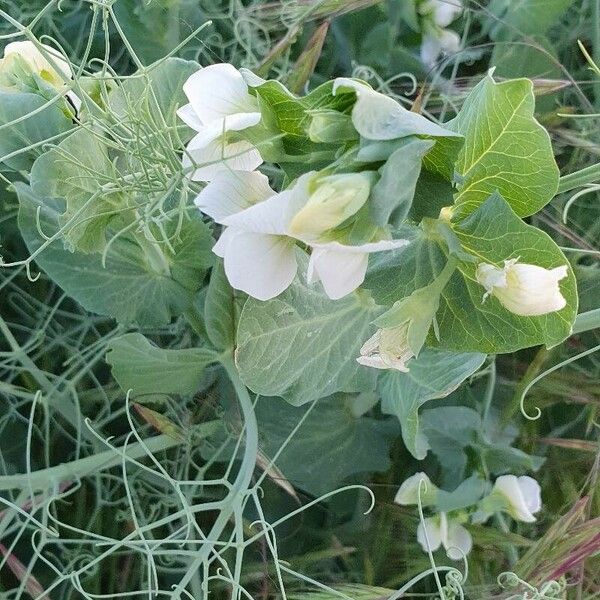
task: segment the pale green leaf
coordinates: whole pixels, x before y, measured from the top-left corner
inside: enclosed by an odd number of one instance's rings
[[[54,103],[43,108],[48,103],[47,99],[37,94],[27,93],[0,92],[0,124],[3,128],[0,137],[0,163],[4,162],[8,167],[16,171],[30,169],[33,162],[44,150],[42,142],[69,131],[73,126],[73,122],[60,101]],[[16,124],[5,127],[5,125],[30,114],[32,115]],[[19,151],[35,143],[37,146],[24,152]],[[11,158],[5,159],[8,155],[19,152]]]
[[[482,365],[485,358],[485,354],[473,353],[474,354],[447,352],[426,348],[417,357],[409,362],[409,372],[386,371],[379,381],[378,387],[381,394],[382,410],[388,414],[394,414],[399,419],[402,429],[402,436],[406,447],[417,459],[424,459],[430,446],[419,424],[419,410],[422,405],[431,400],[445,397],[453,391]]]
[[[559,174],[548,133],[534,118],[535,100],[531,81],[524,79],[496,83],[489,74],[471,92],[458,115],[448,126],[466,137],[455,166],[459,180],[458,191],[455,200],[462,215],[471,212],[497,190],[519,216],[527,216],[537,212],[550,201],[557,191]]]
[[[236,360],[244,383],[255,393],[271,396],[283,396],[290,404],[298,405],[341,391],[352,392],[372,389],[374,385],[374,371],[355,362],[361,346],[373,330],[370,323],[377,314],[375,307],[364,295],[354,294],[334,302],[325,295],[319,286],[306,284],[305,279],[299,276],[287,290],[275,299],[264,302],[249,297],[243,308],[238,326]]]
[[[53,241],[36,256],[35,261],[53,280],[86,309],[97,313],[111,316],[121,323],[135,322],[147,326],[163,325],[190,307],[195,293],[200,287],[205,273],[212,263],[211,249],[213,241],[209,228],[197,217],[185,222],[179,238],[173,240],[175,255],[168,255],[170,275],[154,267],[152,262],[139,245],[131,238],[125,235],[120,236],[111,244],[104,267],[99,254],[71,253],[65,249],[60,238]],[[19,216],[19,227],[30,253],[36,252],[45,241],[38,229],[37,214],[39,209],[39,224],[45,236],[52,236],[58,231],[59,209],[55,202],[35,195],[29,186],[17,184],[20,205]]]
[[[216,355],[213,351],[204,348],[164,349],[156,346],[140,333],[129,333],[115,339],[109,344],[106,360],[111,366],[113,376],[125,392],[131,390],[134,396],[149,394],[172,394],[187,395],[196,392],[202,380],[204,367],[216,360]]]

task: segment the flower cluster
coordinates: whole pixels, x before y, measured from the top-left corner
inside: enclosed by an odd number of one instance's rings
[[[401,505],[420,505],[424,508],[433,509],[434,514],[420,522],[417,531],[417,539],[423,550],[434,552],[442,546],[451,560],[460,560],[471,551],[473,544],[472,536],[464,525],[470,521],[474,523],[482,523],[495,513],[505,512],[516,520],[529,523],[536,521],[535,515],[542,509],[540,485],[532,478],[527,476],[503,475],[497,478],[490,493],[474,505],[448,512],[435,509],[441,490],[434,485],[425,473],[419,472],[404,481],[397,492],[394,501]]]
[[[286,188],[279,192],[271,189],[267,176],[256,170],[263,162],[259,148],[243,134],[262,123],[260,104],[251,90],[263,81],[240,72],[228,64],[216,64],[202,69],[191,76],[183,87],[190,103],[179,109],[178,116],[197,133],[187,145],[183,160],[183,168],[191,180],[208,182],[194,201],[199,209],[224,228],[213,251],[224,260],[225,271],[231,286],[259,299],[267,300],[279,295],[292,283],[298,269],[297,254],[299,247],[309,250],[310,254],[306,276],[308,282],[320,281],[327,295],[334,300],[344,297],[361,285],[367,272],[368,254],[403,247],[409,242],[404,239],[392,239],[387,228],[368,225],[368,234],[358,239],[354,233],[357,221],[368,221],[368,203],[379,173],[355,164],[342,168],[329,167],[319,171],[311,170],[300,175]],[[395,101],[354,80],[340,78],[333,83],[332,97],[352,93],[357,97],[351,112],[351,121],[358,135],[370,140],[390,140],[416,133],[433,136],[454,135],[434,123],[405,109]]]

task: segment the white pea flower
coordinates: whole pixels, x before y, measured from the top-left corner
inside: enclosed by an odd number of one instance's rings
[[[22,41],[8,43],[5,48],[3,57],[0,61],[0,86],[9,89],[19,89],[19,79],[23,84],[23,79],[35,74],[46,84],[59,91],[63,91],[67,86],[73,75],[70,65],[58,51],[50,46],[43,44],[37,45],[31,41]],[[69,90],[65,95],[70,99],[75,108],[79,110],[81,103],[80,98]]]
[[[235,137],[235,133],[258,124],[262,118],[257,99],[248,92],[248,86],[241,73],[230,64],[222,63],[205,67],[190,76],[182,88],[190,102],[177,111],[178,116],[191,128],[198,133],[188,144],[183,159],[183,166],[193,181],[209,181],[225,169],[241,171],[254,171],[263,161],[261,155],[254,145],[247,141]]]
[[[404,137],[410,135],[427,135],[437,137],[460,137],[460,134],[447,130],[417,113],[408,110],[392,98],[374,90],[365,83],[349,78],[338,78],[334,81],[333,94],[354,93],[357,97],[350,116],[355,129],[362,137],[372,140],[390,140]]]
[[[435,503],[438,491],[438,488],[431,481],[425,472],[418,472],[409,477],[402,483],[395,496],[394,502],[400,505],[417,505],[420,497],[422,506],[428,506]]]
[[[460,47],[460,38],[456,32],[446,29],[463,12],[462,0],[427,0],[419,6],[419,12],[424,20],[423,30],[424,30],[421,48],[421,60],[429,67],[434,66],[441,53],[456,53]]]
[[[453,560],[460,560],[471,551],[473,543],[471,533],[456,519],[448,516],[444,511],[437,515],[425,519],[419,525],[417,529],[417,539],[424,552],[430,551],[435,552],[441,545],[445,549],[448,557]]]
[[[491,264],[483,263],[479,264],[476,271],[476,279],[486,290],[484,300],[491,295],[497,298],[506,309],[520,316],[538,316],[560,310],[566,306],[566,301],[560,292],[559,281],[568,276],[568,270],[566,264],[549,270],[532,264],[518,263],[518,259],[504,260],[504,268],[499,268]]]
[[[360,350],[360,356],[356,359],[358,363],[370,367],[380,369],[391,369],[403,372],[408,372],[407,362],[415,356],[408,343],[408,335],[409,323],[405,322],[395,327],[378,329],[375,334],[368,339],[363,345]]]
[[[291,284],[297,271],[296,241],[300,240],[313,248],[308,268],[308,282],[320,280],[328,296],[333,299],[341,298],[356,289],[364,279],[370,253],[407,245],[407,240],[389,240],[356,246],[347,246],[335,241],[321,241],[321,236],[350,217],[364,204],[369,195],[368,176],[352,174],[322,177],[313,172],[302,175],[294,185],[283,192],[275,193],[268,185],[266,177],[258,173],[222,172],[197,196],[196,204],[202,211],[226,227],[212,251],[224,259],[225,272],[232,287],[239,289],[258,299],[266,300],[277,296]],[[339,196],[331,193],[331,187],[345,189]]]
[[[528,476],[503,475],[497,478],[492,491],[492,496],[501,497],[505,504],[507,510],[514,519],[525,522],[536,522],[535,514],[540,511],[542,505],[541,498],[541,488],[536,480]]]

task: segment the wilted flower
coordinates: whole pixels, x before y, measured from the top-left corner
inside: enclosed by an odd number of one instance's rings
[[[504,504],[503,508],[515,519],[524,522],[532,522],[536,521],[535,514],[540,511],[542,505],[541,498],[541,488],[536,480],[528,476],[503,475],[497,478],[491,496],[496,498],[500,497]]]
[[[222,63],[205,67],[190,76],[182,88],[190,102],[177,111],[178,116],[197,133],[188,144],[183,159],[183,168],[190,171],[189,177],[196,181],[209,181],[224,169],[243,171],[254,171],[263,161],[259,151],[249,142],[240,138],[234,133],[256,125],[260,122],[261,116],[257,99],[248,93],[248,86],[241,73],[230,64]]]
[[[414,357],[414,354],[408,345],[408,324],[406,322],[398,326],[390,328],[378,329],[375,334],[364,343],[360,350],[360,356],[356,359],[358,363],[370,367],[380,369],[392,369],[404,372],[408,372],[407,362]]]
[[[504,260],[504,268],[499,268],[491,264],[483,263],[479,264],[476,271],[476,279],[486,290],[484,300],[490,295],[495,296],[506,309],[520,316],[537,316],[560,310],[566,306],[566,299],[562,296],[558,282],[567,276],[567,266],[563,265],[552,269],[548,269],[534,265],[523,263],[519,264],[518,259]]]
[[[226,274],[232,286],[262,300],[274,298],[290,285],[297,271],[295,242],[299,239],[313,248],[308,269],[308,282],[320,280],[329,298],[336,299],[346,295],[358,287],[365,278],[369,253],[407,245],[407,240],[387,240],[355,246],[348,246],[335,241],[318,241],[326,225],[335,226],[344,221],[360,208],[368,196],[369,188],[365,186],[366,178],[348,174],[346,190],[340,203],[331,193],[332,179],[310,172],[301,176],[293,186],[277,194],[269,187],[266,177],[258,173],[222,172],[198,196],[196,203],[201,210],[226,227],[213,250],[219,256],[223,257]],[[302,213],[306,209],[318,220],[316,225]],[[344,176],[334,178],[336,188]],[[327,187],[323,193],[320,185]],[[353,192],[349,187],[354,182]]]
[[[471,533],[462,525],[458,519],[448,516],[444,511],[432,517],[426,518],[420,523],[417,529],[417,539],[423,550],[426,552],[430,549],[434,553],[441,545],[445,549],[449,558],[453,560],[460,560],[471,551],[473,543]]]
[[[456,32],[446,29],[462,12],[463,8],[461,0],[427,0],[419,6],[419,13],[423,19],[423,38],[421,46],[421,60],[428,66],[433,66],[441,53],[456,53],[460,47],[460,38]]]

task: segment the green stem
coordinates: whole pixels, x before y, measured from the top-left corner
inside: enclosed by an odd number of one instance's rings
[[[600,327],[600,308],[578,314],[574,324],[572,333],[575,334],[582,333]]]
[[[574,172],[563,176],[560,178],[557,193],[562,193],[567,192],[584,185],[598,182],[600,179],[600,163],[598,163]]]
[[[115,450],[111,449],[104,452],[52,467],[28,473],[0,476],[0,490],[12,490],[18,488],[47,489],[56,483],[80,479],[90,474],[122,464],[122,447]],[[139,443],[129,445],[125,452],[125,456],[134,460],[147,456],[147,452],[159,452],[181,444],[181,441],[164,435],[159,435],[146,440],[143,445]]]

